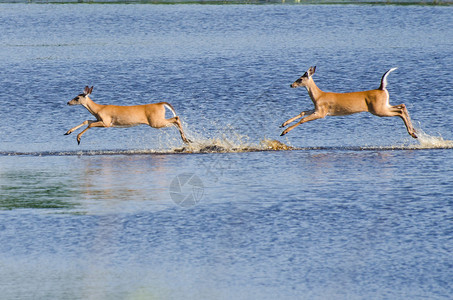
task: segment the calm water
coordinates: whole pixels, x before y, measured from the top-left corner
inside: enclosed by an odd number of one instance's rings
[[[453,141],[452,127],[453,45],[453,7],[401,6],[315,6],[281,5],[250,6],[162,5],[0,5],[0,293],[2,299],[448,299],[453,293]],[[382,74],[392,66],[400,68],[388,77],[391,104],[405,103],[421,136],[418,142],[409,137],[400,118],[378,118],[369,114],[327,118],[303,124],[281,139],[281,122],[313,106],[305,90],[288,88],[310,65],[317,65],[316,82],[324,91],[350,91],[377,88]],[[68,129],[92,117],[82,106],[67,106],[66,102],[82,92],[85,85],[93,85],[93,101],[122,105],[167,101],[174,105],[195,145],[179,154],[183,146],[174,127],[158,130],[143,126],[125,129],[90,129],[78,147],[75,134],[63,136]],[[288,151],[246,151],[268,149],[273,139],[296,149]],[[191,153],[213,145],[224,147],[222,153]]]

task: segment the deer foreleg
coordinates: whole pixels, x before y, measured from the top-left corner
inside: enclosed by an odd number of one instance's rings
[[[106,127],[103,121],[87,121],[89,124],[84,130],[77,135],[77,140],[78,144],[80,144],[81,136],[89,129],[93,127]],[[83,126],[82,124],[81,126]]]
[[[322,114],[318,112],[315,111],[315,112],[309,115],[301,120],[295,124],[287,128],[287,129],[282,132],[281,136],[285,135],[287,133],[303,123],[314,120],[318,119],[323,118],[327,115],[326,114]]]
[[[91,121],[87,120],[82,123],[72,128],[65,133],[65,135],[69,135],[70,134],[81,127],[86,125]],[[90,122],[94,122],[96,121],[92,121]]]
[[[281,127],[286,127],[286,126],[299,118],[303,117],[304,115],[313,114],[314,112],[314,110],[307,110],[309,111],[304,111],[302,112],[298,115],[294,117],[289,119],[283,123],[280,127],[283,128]]]

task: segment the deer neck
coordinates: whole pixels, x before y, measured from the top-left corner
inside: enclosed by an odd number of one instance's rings
[[[321,96],[324,92],[320,89],[317,86],[313,80],[311,79],[308,85],[305,86],[309,95],[313,102],[314,102],[321,97]]]
[[[101,105],[96,103],[87,96],[86,99],[88,100],[83,105],[92,115],[97,116],[97,114],[99,111],[104,105]]]

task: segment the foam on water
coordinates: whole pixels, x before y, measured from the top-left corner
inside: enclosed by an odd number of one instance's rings
[[[191,132],[190,137],[193,141],[189,144],[181,146],[181,142],[179,138],[170,137],[170,135],[164,135],[155,148],[147,149],[110,149],[88,150],[64,151],[48,151],[28,152],[8,151],[0,152],[2,156],[26,155],[33,156],[72,156],[119,155],[140,155],[163,154],[185,154],[208,153],[232,153],[247,152],[270,151],[286,151],[297,150],[314,151],[319,150],[342,151],[357,151],[370,150],[374,151],[397,150],[449,149],[453,149],[453,141],[444,139],[443,137],[430,135],[426,133],[421,129],[417,129],[418,138],[408,140],[404,143],[392,145],[352,146],[325,146],[317,147],[291,146],[277,140],[265,137],[254,141],[248,136],[230,128],[220,133],[216,132],[213,137],[205,137],[201,133]]]
[[[8,151],[0,152],[0,156],[86,156],[109,155],[142,155],[165,154],[185,154],[208,153],[233,153],[248,152],[271,151],[289,151],[293,150],[316,151],[326,150],[331,151],[367,151],[406,150],[441,149],[453,149],[453,141],[444,139],[439,136],[433,136],[426,134],[419,134],[418,143],[410,144],[403,144],[383,146],[342,146],[302,147],[296,147],[288,145],[276,140],[264,138],[259,142],[249,143],[234,143],[229,139],[216,138],[201,140],[196,140],[189,144],[182,147],[172,147],[165,149],[161,148],[157,149],[126,149],[92,150],[70,151],[53,151],[31,152],[22,152]]]
[[[191,143],[183,146],[178,145],[174,141],[166,139],[160,141],[159,145],[155,148],[149,149],[110,149],[63,151],[40,151],[32,152],[6,151],[0,152],[1,156],[16,156],[20,155],[27,156],[80,156],[84,155],[88,156],[103,155],[139,155],[162,154],[183,154],[206,153],[228,153],[247,152],[270,151],[279,151],[303,149],[290,146],[276,140],[265,138],[258,142],[254,142],[250,141],[249,137],[244,135],[236,134],[232,137],[227,137],[224,135],[220,137],[208,138],[203,138],[193,139]]]
[[[193,129],[185,123],[184,125],[188,136],[192,143],[182,146],[182,147],[172,142],[166,144],[167,149],[170,144],[179,146],[171,146],[171,152],[178,153],[215,153],[248,152],[286,150],[294,150],[297,149],[276,140],[265,137],[254,139],[248,135],[242,133],[236,128],[233,125],[229,124],[222,126],[215,124],[215,127],[222,128],[211,132],[210,135],[208,130]],[[165,147],[165,143],[160,146]]]
[[[177,148],[171,149],[177,153],[218,153],[241,152],[271,151],[294,150],[298,148],[295,148],[287,145],[279,141],[265,138],[258,143],[249,142],[245,142],[240,140],[234,141],[228,139],[222,138],[212,138],[214,139],[199,140],[181,148]]]
[[[418,140],[419,144],[414,146],[416,147],[415,148],[425,149],[448,148],[453,148],[453,141],[451,140],[446,140],[441,136],[432,136],[428,134],[427,134],[421,130],[417,130],[418,137],[417,141]]]
[[[422,129],[418,128],[417,133],[418,138],[415,140],[411,139],[411,141],[407,144],[391,146],[391,148],[396,149],[453,149],[453,141],[444,139],[442,136],[434,136],[424,132]],[[415,141],[415,143],[411,142]]]

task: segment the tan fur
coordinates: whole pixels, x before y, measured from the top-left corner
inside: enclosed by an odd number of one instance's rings
[[[292,122],[306,115],[306,117],[301,119],[300,121],[284,130],[281,135],[284,135],[296,127],[303,123],[328,116],[342,116],[362,112],[369,112],[380,117],[392,117],[397,116],[401,118],[404,122],[408,132],[412,137],[417,138],[407,110],[404,104],[393,106],[389,105],[389,95],[386,89],[386,78],[388,74],[397,68],[388,70],[381,79],[381,85],[379,89],[347,93],[339,93],[325,92],[318,88],[312,78],[317,67],[311,67],[308,71],[290,86],[294,88],[301,86],[306,87],[308,93],[314,104],[315,109],[301,112],[300,114],[284,122],[281,127],[285,127]]]
[[[83,105],[96,119],[95,121],[87,120],[71,129],[66,132],[66,135],[70,134],[82,126],[88,125],[82,132],[77,135],[77,140],[80,145],[81,136],[89,129],[93,127],[130,127],[144,124],[156,128],[160,128],[175,125],[178,129],[182,139],[185,143],[191,142],[185,137],[180,120],[178,116],[168,119],[165,118],[165,106],[169,106],[174,113],[173,107],[169,103],[163,102],[151,104],[129,106],[107,105],[97,104],[89,98],[93,87],[90,88],[86,87],[85,92],[68,102],[68,105]]]

